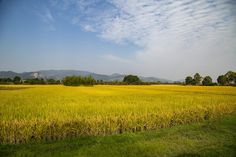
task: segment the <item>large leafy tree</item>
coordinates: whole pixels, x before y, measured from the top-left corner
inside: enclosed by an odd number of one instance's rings
[[[230,71],[228,71],[225,75],[227,78],[228,83],[230,84],[234,84],[235,86],[236,82],[236,72]]]
[[[19,84],[23,81],[21,81],[21,77],[17,76],[16,75],[13,79],[13,83],[15,84]]]
[[[193,80],[194,79],[190,76],[188,76],[185,78],[185,82],[187,86],[188,85],[192,84]]]
[[[200,85],[201,83],[202,78],[199,73],[196,73],[194,76],[195,83],[196,85]]]
[[[218,75],[217,81],[219,85],[227,85],[228,83],[227,77],[224,75],[220,75],[219,77]]]
[[[139,84],[141,81],[138,76],[134,75],[128,75],[124,77],[123,82],[126,82],[128,84]]]
[[[203,85],[205,86],[209,86],[213,84],[212,82],[212,78],[210,76],[206,76],[206,78],[205,76],[202,82]]]

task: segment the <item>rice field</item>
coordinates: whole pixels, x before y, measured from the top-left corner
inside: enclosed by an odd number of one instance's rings
[[[183,124],[188,124],[200,122],[211,119],[217,118],[230,113],[236,112],[236,87],[222,87],[216,86],[212,87],[194,86],[161,85],[151,86],[119,86],[99,85],[91,87],[68,87],[60,85],[7,85],[5,86],[0,86],[0,143],[5,144],[15,144],[26,143],[32,141],[50,141],[61,140],[67,138],[73,138],[81,136],[87,136],[119,134],[125,132],[133,132],[165,128]]]

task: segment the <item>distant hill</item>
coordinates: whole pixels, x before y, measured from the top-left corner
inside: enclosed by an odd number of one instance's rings
[[[18,73],[11,71],[0,71],[0,78],[12,78],[16,76],[19,76],[24,79],[35,78],[42,78],[47,79],[51,78],[56,79],[63,79],[64,77],[73,75],[80,76],[87,76],[91,75],[94,79],[98,80],[109,81],[122,81],[125,75],[123,74],[113,73],[115,74],[109,75],[99,74],[86,71],[74,70],[39,70],[41,71],[28,72]],[[142,81],[151,82],[158,82],[156,81],[162,82],[166,82],[171,83],[174,81],[165,79],[153,77],[147,77],[139,76]]]

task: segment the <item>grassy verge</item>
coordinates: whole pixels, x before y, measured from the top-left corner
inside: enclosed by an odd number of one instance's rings
[[[149,131],[137,133],[129,133],[117,135],[107,136],[87,137],[83,137],[75,139],[44,143],[33,143],[21,145],[0,145],[0,156],[63,156],[102,157],[114,157],[119,156],[136,157],[140,156],[151,157],[157,156],[190,157],[197,156],[227,157],[236,156],[236,114],[223,117],[225,118],[209,121],[202,123],[191,125],[187,125],[172,127],[174,128],[161,129],[157,131]]]

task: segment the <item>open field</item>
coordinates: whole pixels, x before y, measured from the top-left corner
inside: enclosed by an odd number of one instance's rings
[[[172,127],[177,125],[186,124],[190,124],[216,118],[226,114],[236,112],[236,88],[232,87],[173,86],[169,85],[147,86],[105,86],[83,87],[68,87],[57,85],[48,86],[44,85],[40,86],[1,86],[0,91],[0,143],[26,143],[32,141],[50,141],[74,138],[79,136],[96,135],[104,135],[117,134],[125,132],[132,132]]]

